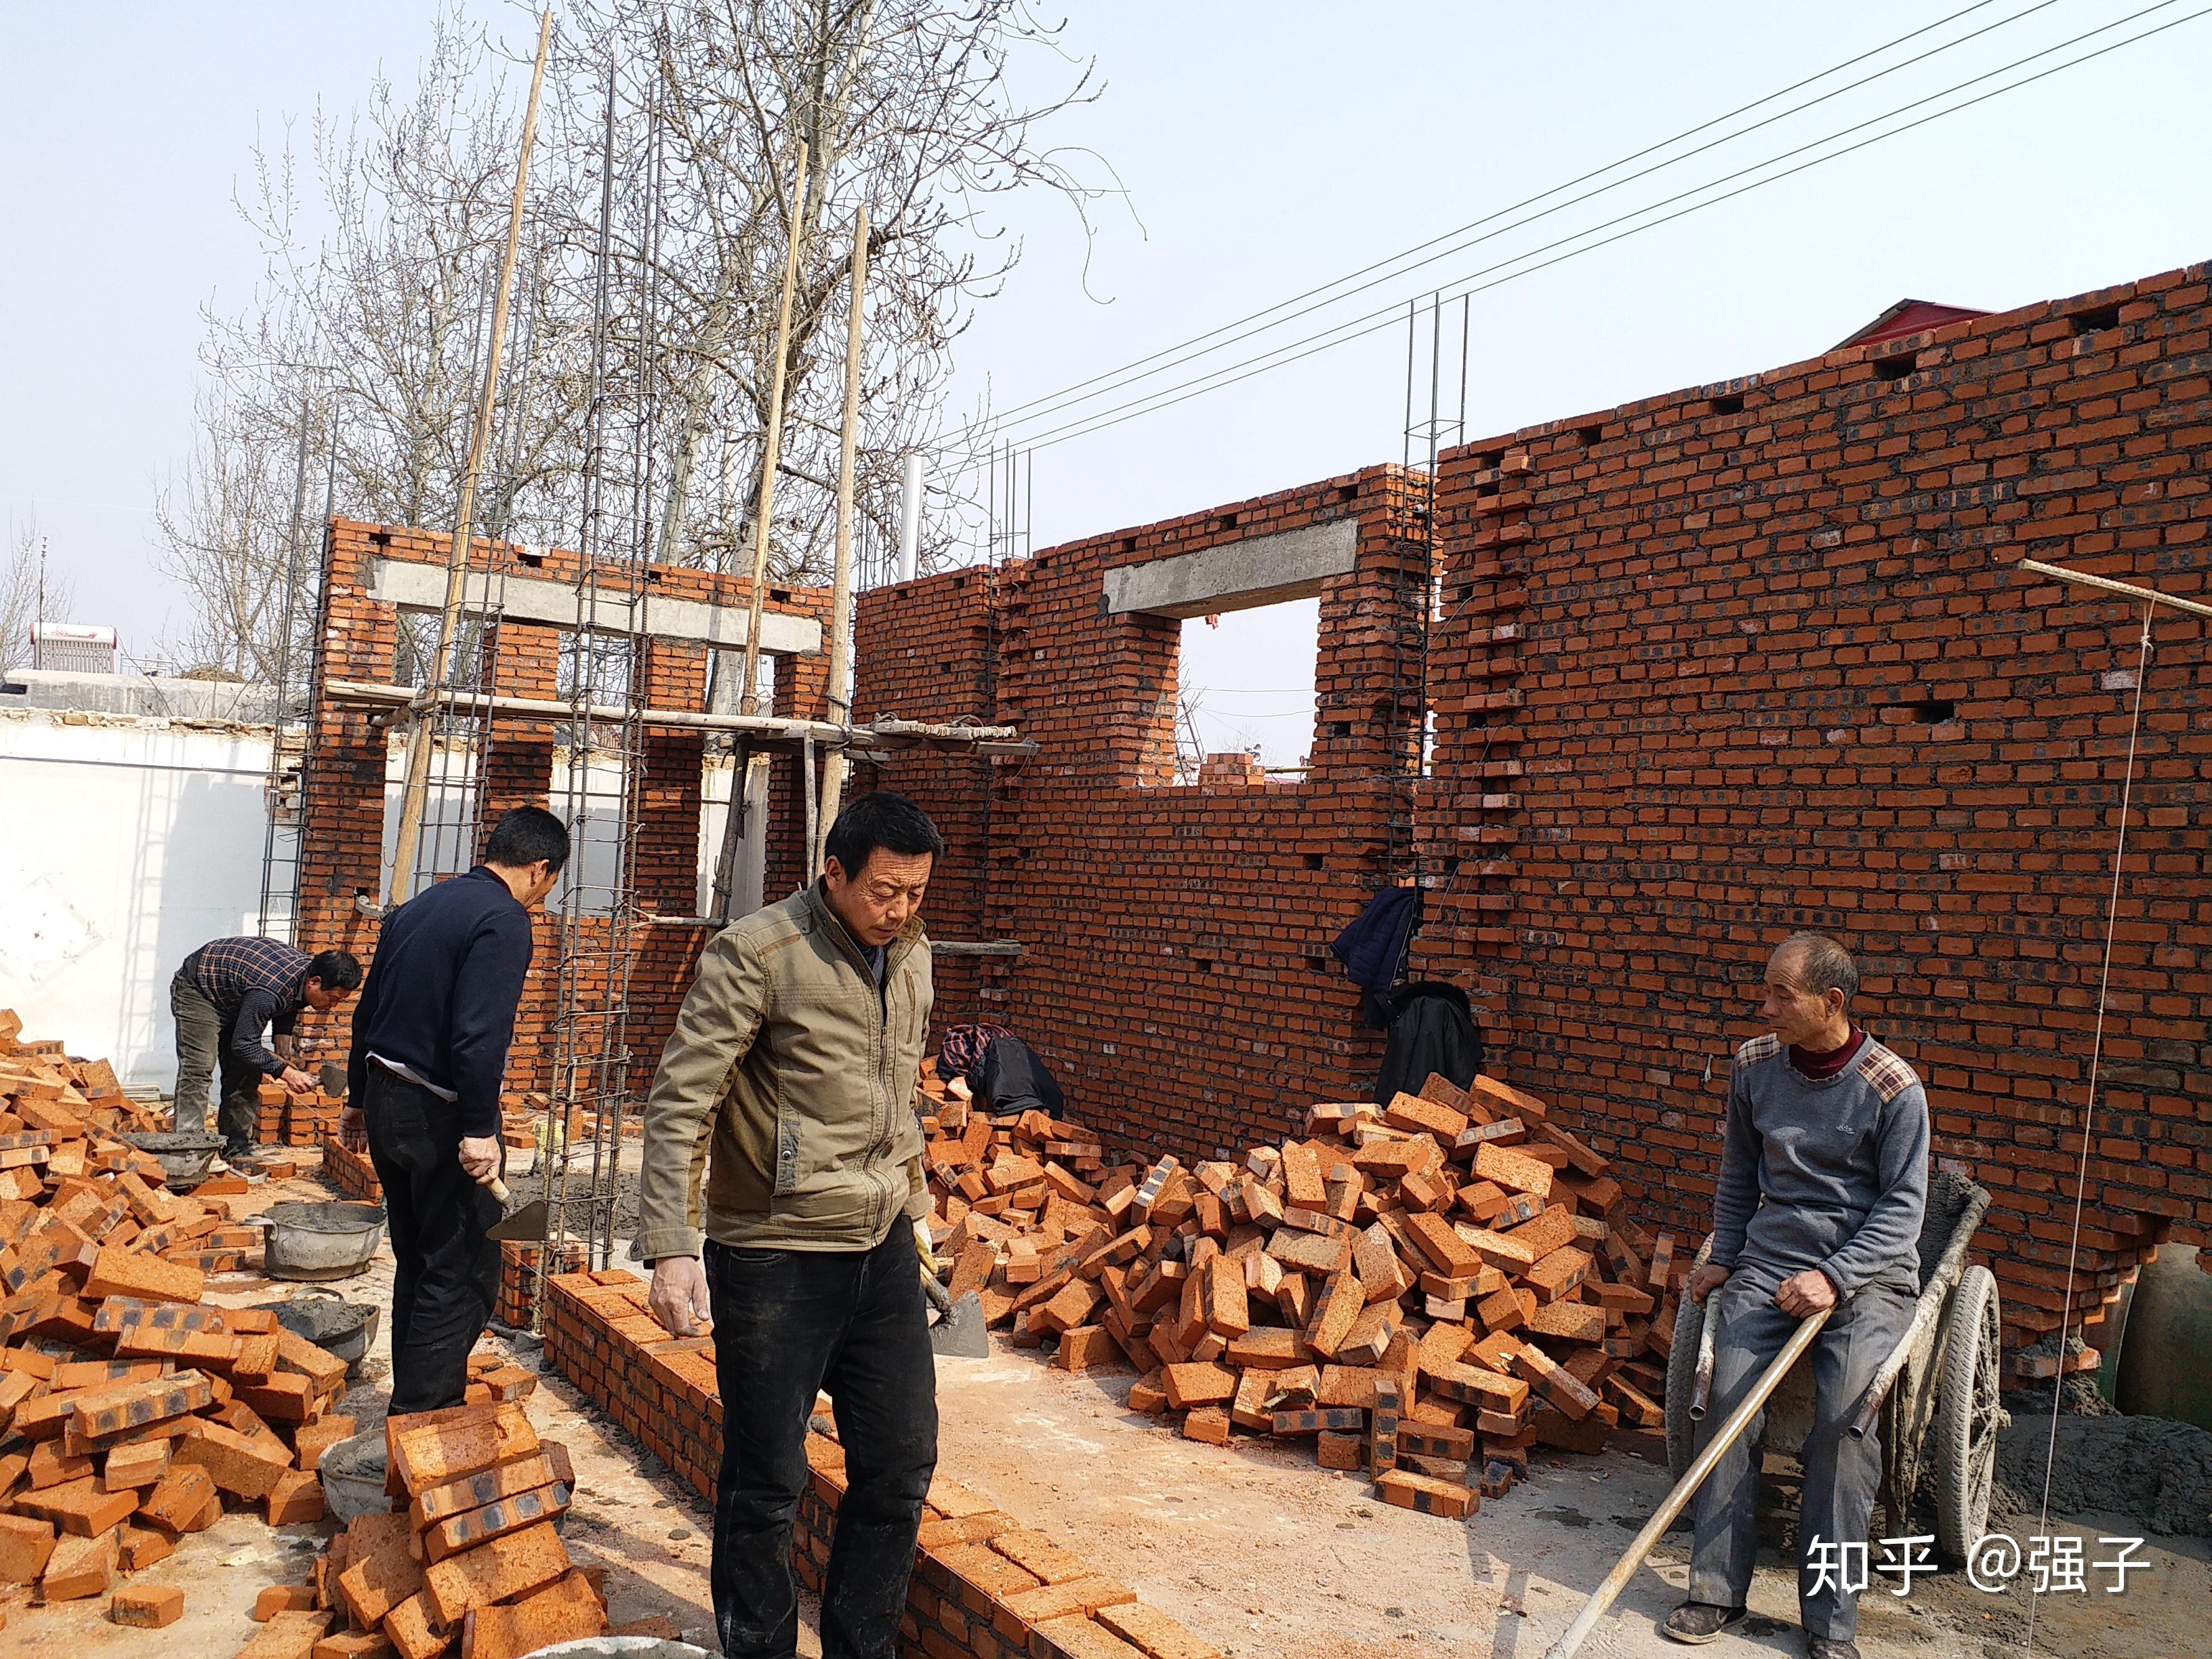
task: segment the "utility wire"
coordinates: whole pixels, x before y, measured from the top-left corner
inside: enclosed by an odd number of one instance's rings
[[[1498,287],[1904,134],[2195,21],[2212,11],[2209,6],[1842,148],[1576,248],[1566,245],[1704,192],[1909,111],[2177,4],[2181,0],[2161,0],[2160,3],[1836,132],[1478,270],[1437,290],[1439,303]],[[1243,361],[1051,428],[1019,446],[1030,452],[1073,440],[1289,364],[1397,325],[1405,313],[1395,304]],[[1556,248],[1567,250],[1518,270],[1507,269]],[[1487,282],[1476,279],[1504,270]]]
[[[1471,222],[1189,340],[1000,412],[987,429],[993,433],[1036,422],[1065,408],[1081,404],[1311,314],[1410,272],[1655,174],[1990,33],[2057,3],[2057,0],[2039,0],[2024,9],[1661,161],[1462,241],[1465,234],[1664,149],[1987,6],[1992,0],[1980,3],[1720,116]]]

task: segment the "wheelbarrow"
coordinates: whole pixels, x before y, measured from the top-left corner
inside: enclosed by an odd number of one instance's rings
[[[1985,1188],[1955,1175],[1938,1170],[1932,1176],[1918,1248],[1921,1290],[1911,1322],[1857,1406],[1849,1431],[1862,1437],[1879,1422],[1885,1459],[1880,1497],[1889,1536],[1901,1535],[1923,1465],[1933,1458],[1936,1553],[1950,1565],[1960,1565],[1985,1532],[1995,1475],[1997,1435],[2008,1419],[1999,1402],[2000,1308],[1996,1283],[1987,1267],[1966,1265],[1966,1247],[1991,1200]],[[1711,1378],[1712,1334],[1705,1307],[1681,1297],[1670,1347],[1665,1401],[1665,1427],[1669,1467],[1679,1481],[1694,1460],[1696,1428]],[[1766,1403],[1764,1448],[1793,1456],[1800,1453],[1815,1418],[1813,1365],[1804,1358],[1792,1367]],[[1697,1254],[1696,1266],[1707,1262],[1710,1237]]]
[[[1997,1400],[2001,1314],[1994,1277],[1985,1267],[1966,1265],[1966,1248],[1991,1200],[1988,1191],[1971,1182],[1940,1170],[1932,1176],[1918,1246],[1920,1293],[1909,1328],[1858,1401],[1846,1431],[1861,1437],[1880,1423],[1885,1460],[1879,1496],[1890,1527],[1885,1536],[1903,1535],[1932,1428],[1936,1483],[1936,1546],[1939,1555],[1958,1565],[1984,1534],[1993,1486],[1997,1435],[2009,1419]],[[1669,1356],[1664,1411],[1668,1454],[1676,1486],[1544,1659],[1571,1659],[1675,1517],[1687,1505],[1729,1443],[1765,1410],[1763,1449],[1799,1455],[1815,1420],[1814,1370],[1806,1358],[1831,1310],[1809,1315],[1701,1454],[1695,1448],[1695,1425],[1704,1414],[1713,1370],[1713,1340],[1705,1309],[1685,1295],[1680,1301]],[[1698,1249],[1695,1266],[1705,1266],[1711,1253],[1709,1237]]]

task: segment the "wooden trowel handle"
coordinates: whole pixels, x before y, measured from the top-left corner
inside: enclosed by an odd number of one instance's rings
[[[502,1180],[495,1174],[485,1184],[491,1195],[504,1207],[511,1202],[511,1194]]]

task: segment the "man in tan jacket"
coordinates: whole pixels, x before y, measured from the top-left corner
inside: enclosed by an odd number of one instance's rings
[[[790,1547],[793,1515],[808,1473],[803,1443],[817,1389],[830,1393],[848,1472],[820,1611],[823,1659],[891,1659],[936,1451],[937,1410],[915,1230],[929,1212],[914,1097],[933,999],[930,953],[918,914],[943,841],[926,814],[906,797],[882,791],[853,800],[832,824],[820,882],[725,929],[707,949],[664,1051],[647,1106],[636,1256],[653,1264],[652,1312],[672,1334],[687,1337],[711,1316],[724,1422],[710,1577],[718,1632],[726,1659],[793,1659],[799,1630]]]

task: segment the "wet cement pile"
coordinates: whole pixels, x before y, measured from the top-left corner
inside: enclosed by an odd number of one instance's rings
[[[556,1175],[551,1184],[564,1195],[568,1232],[573,1236],[596,1237],[604,1225],[605,1196],[595,1202],[591,1194],[592,1178],[587,1166],[568,1171],[564,1179]],[[614,1236],[620,1241],[634,1237],[638,1228],[639,1185],[636,1175],[625,1171],[616,1176],[614,1186]],[[515,1206],[539,1197],[552,1199],[543,1175],[536,1172],[507,1177],[506,1182]]]
[[[2053,1442],[2053,1383],[2032,1382],[2002,1397],[2013,1422],[2001,1435],[1990,1524],[2000,1526],[2040,1516],[2046,1462],[2051,1464],[2050,1506],[2052,1512],[2118,1511],[2136,1518],[2154,1534],[2191,1536],[2212,1535],[2212,1432],[2171,1419],[2125,1415],[2098,1393],[2095,1372],[2074,1372],[2057,1388],[2058,1414]],[[2059,1352],[2055,1339],[2047,1337],[2022,1352],[2045,1356]],[[2064,1349],[2071,1358],[2085,1352],[2079,1337],[2068,1337]]]
[[[2212,1432],[2170,1419],[2118,1414],[2087,1416],[2062,1413],[2058,1416],[2050,1490],[2051,1512],[2122,1512],[2159,1535],[2212,1536]],[[1991,1509],[1991,1525],[2040,1515],[2047,1448],[2053,1434],[2047,1393],[2039,1412],[2015,1414],[2014,1424],[2000,1436],[1996,1482]]]

